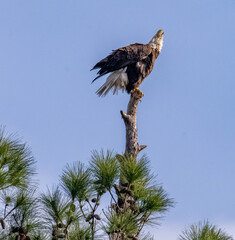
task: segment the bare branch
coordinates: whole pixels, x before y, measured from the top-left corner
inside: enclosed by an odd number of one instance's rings
[[[140,145],[138,144],[137,125],[137,112],[138,104],[143,96],[143,94],[139,89],[135,89],[132,93],[129,101],[127,109],[127,113],[124,113],[124,111],[121,111],[121,115],[124,121],[126,129],[126,146],[125,153],[136,157],[140,151],[147,147],[146,145]]]

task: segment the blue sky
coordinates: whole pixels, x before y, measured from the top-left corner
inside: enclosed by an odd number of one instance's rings
[[[31,147],[37,161],[38,175],[41,189],[45,189],[46,185],[56,184],[63,168],[67,163],[79,160],[85,163],[89,160],[91,149],[113,149],[120,153],[124,151],[125,141],[125,130],[119,111],[126,108],[130,96],[121,93],[117,96],[110,95],[104,98],[99,98],[94,94],[105,79],[105,77],[90,85],[96,73],[89,71],[94,64],[115,49],[136,42],[147,43],[161,27],[165,32],[164,46],[153,71],[140,87],[145,95],[139,106],[138,117],[139,143],[149,145],[145,152],[150,158],[153,172],[158,175],[158,179],[177,204],[167,215],[161,225],[153,231],[157,239],[176,239],[182,229],[192,223],[205,219],[220,226],[235,236],[235,212],[234,208],[235,198],[235,103],[235,62],[234,53],[235,31],[235,2],[231,0],[218,1],[206,0],[150,1],[128,0],[110,1],[106,0],[94,1],[31,0],[17,1],[12,0],[0,2],[1,53],[0,58],[0,99],[1,125],[5,125],[8,132],[17,132]]]

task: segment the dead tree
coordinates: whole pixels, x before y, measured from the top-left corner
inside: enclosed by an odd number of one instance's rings
[[[134,89],[136,90],[132,92],[130,99],[127,109],[127,113],[124,113],[121,109],[121,115],[124,121],[126,129],[126,144],[125,153],[134,157],[136,157],[140,151],[147,147],[146,145],[139,145],[138,143],[137,124],[137,112],[138,104],[143,96],[143,93],[138,89]]]

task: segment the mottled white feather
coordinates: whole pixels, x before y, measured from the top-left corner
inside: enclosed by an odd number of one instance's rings
[[[153,38],[150,43],[150,46],[154,49],[159,50],[157,51],[161,52],[163,45],[163,38],[156,38],[158,39],[154,38]]]
[[[113,94],[114,94],[118,92],[118,90],[122,89],[124,91],[126,88],[127,83],[128,85],[128,77],[126,71],[127,67],[123,68],[122,68],[111,73],[106,80],[106,82],[98,89],[97,93],[99,96],[104,95],[106,95],[112,88],[113,90]]]

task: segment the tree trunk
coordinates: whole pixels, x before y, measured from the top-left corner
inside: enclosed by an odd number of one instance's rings
[[[130,99],[127,109],[127,113],[124,113],[121,109],[121,114],[125,124],[126,130],[126,146],[125,153],[132,156],[136,157],[140,151],[147,147],[146,145],[140,145],[138,144],[137,125],[137,112],[138,104],[141,99],[143,96],[142,92],[138,89],[135,89],[132,93]]]
[[[131,94],[127,109],[127,113],[121,110],[120,112],[125,124],[126,132],[126,141],[125,154],[131,156],[135,160],[137,156],[140,151],[147,147],[146,145],[139,145],[138,143],[137,126],[137,112],[138,104],[143,96],[143,94],[139,89],[135,89]],[[117,203],[119,206],[118,210],[119,209],[121,209],[120,214],[124,212],[128,209],[130,205],[127,200],[132,200],[131,196],[127,194],[125,197],[125,203],[121,204],[118,204],[120,202],[122,202],[118,195],[118,203]],[[121,234],[116,233],[111,236],[110,235],[110,240],[124,240],[128,238],[122,234]],[[116,186],[116,192],[121,192],[119,191],[123,189],[120,178],[120,186]],[[134,238],[138,240],[138,237]]]

